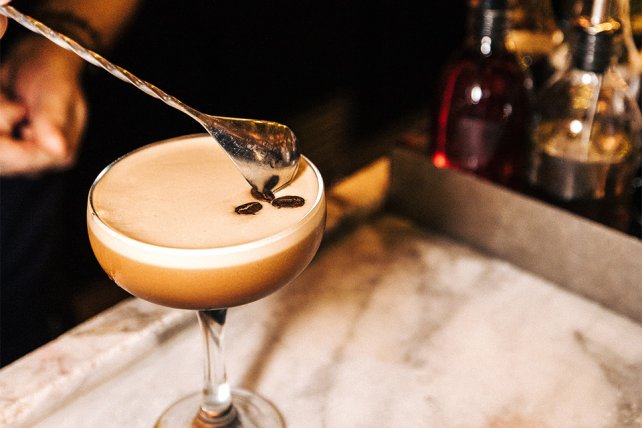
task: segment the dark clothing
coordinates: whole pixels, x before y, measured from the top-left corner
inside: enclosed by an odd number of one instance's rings
[[[47,295],[56,291],[48,288],[54,283],[51,273],[52,256],[59,248],[60,217],[62,198],[62,176],[54,174],[48,174],[38,179],[13,178],[0,180],[0,358],[0,363],[4,365],[32,350],[51,338],[47,316]]]

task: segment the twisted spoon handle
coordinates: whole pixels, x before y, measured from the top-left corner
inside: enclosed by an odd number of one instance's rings
[[[201,124],[220,146],[226,151],[250,185],[262,192],[266,190],[273,191],[280,189],[291,182],[296,173],[300,156],[296,135],[286,126],[275,122],[214,116],[205,114],[187,105],[153,85],[135,76],[128,71],[110,62],[98,54],[82,46],[72,39],[55,31],[38,21],[21,13],[11,6],[0,6],[0,14],[7,16],[26,28],[43,36],[61,47],[74,53],[88,62],[103,69],[119,79],[133,85],[145,93],[186,114]]]
[[[131,84],[147,94],[161,100],[170,106],[187,114],[199,122],[207,129],[207,125],[204,120],[204,114],[188,106],[176,98],[168,94],[157,87],[137,77],[130,72],[112,63],[97,53],[82,46],[74,40],[54,30],[35,19],[22,13],[10,6],[0,6],[0,13],[14,20],[26,28],[45,37],[63,48],[73,52],[90,63],[103,69],[119,79]]]

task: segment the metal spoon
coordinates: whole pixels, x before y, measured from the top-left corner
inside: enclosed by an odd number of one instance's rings
[[[188,115],[200,123],[215,140],[224,148],[251,186],[263,193],[280,189],[290,182],[296,172],[300,155],[295,134],[286,126],[275,122],[267,121],[214,116],[205,114],[187,105],[153,85],[137,77],[128,71],[110,62],[98,54],[88,49],[66,36],[53,30],[42,23],[18,11],[10,6],[0,6],[0,13],[14,20],[26,28],[45,37],[60,46],[73,52],[88,62],[105,70],[116,77],[135,86],[147,94],[158,99]]]

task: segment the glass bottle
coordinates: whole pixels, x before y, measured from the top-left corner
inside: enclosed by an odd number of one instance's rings
[[[628,232],[632,235],[642,239],[642,166],[639,166],[632,183],[631,211],[630,231]]]
[[[441,80],[436,99],[436,105],[431,115],[431,139],[428,151],[430,159],[438,167],[448,167],[470,172],[505,185],[513,185],[516,171],[520,169],[519,160],[526,149],[528,119],[530,115],[531,101],[528,86],[529,82],[515,55],[506,48],[507,10],[506,0],[482,0],[469,5],[467,36],[463,47],[451,58],[442,71]]]
[[[558,27],[550,0],[509,0],[509,30],[507,36],[507,47],[516,54],[523,67],[529,69],[535,91],[539,88],[552,76],[556,69],[552,62],[553,58],[552,54],[559,48],[564,39],[563,31]]]
[[[630,0],[629,4],[630,6],[630,15],[631,29],[634,43],[641,56],[642,54],[642,1],[638,0]]]
[[[632,209],[631,234],[642,239],[642,164],[638,169],[634,179],[633,188]],[[642,74],[642,0],[630,0],[631,26],[634,42],[638,51],[641,65],[640,71]],[[639,90],[638,97],[638,106],[642,107],[642,90]],[[642,75],[640,81],[642,84]]]
[[[642,6],[642,1],[638,0],[564,0],[563,20],[567,22],[568,28],[575,28],[576,20],[583,17],[589,19],[595,26],[602,20],[610,18],[620,23],[621,29],[615,37],[621,39],[621,43],[617,41],[617,65],[620,74],[630,88],[630,93],[634,98],[639,95],[640,85],[640,74],[642,70],[642,60],[634,42],[633,21],[636,27],[642,25],[639,21],[642,17],[638,15]],[[573,53],[566,49],[566,54],[570,57]]]
[[[596,24],[598,20],[595,15],[578,18],[571,34],[570,46],[573,53],[570,68],[542,90],[538,97],[533,134],[533,146],[528,169],[528,180],[540,197],[577,213],[622,230],[628,228],[630,192],[633,176],[640,162],[640,133],[642,129],[642,119],[639,108],[626,83],[619,74],[617,64],[618,49],[623,40],[617,35],[621,28],[618,21],[602,16],[602,21]]]

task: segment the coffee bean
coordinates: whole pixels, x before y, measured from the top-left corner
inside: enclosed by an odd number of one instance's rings
[[[292,208],[299,207],[303,206],[305,202],[304,198],[297,196],[284,196],[273,199],[271,202],[272,205],[278,208]]]
[[[234,211],[238,214],[247,215],[251,215],[255,214],[263,208],[262,204],[258,202],[250,202],[237,206]]]
[[[254,198],[258,200],[263,201],[271,202],[275,197],[273,193],[269,190],[266,189],[263,194],[257,189],[253,187],[251,190],[251,193]]]

